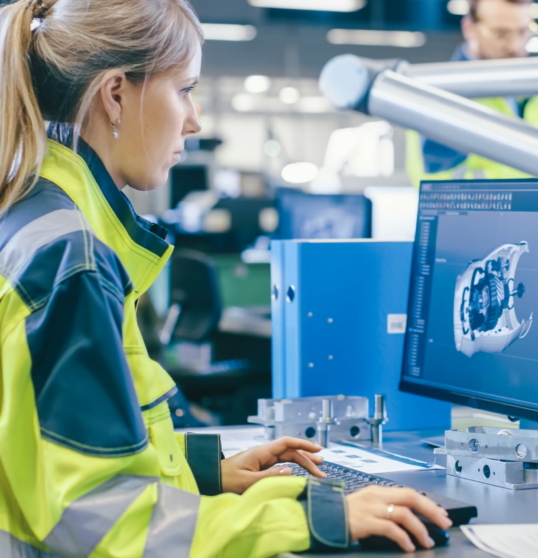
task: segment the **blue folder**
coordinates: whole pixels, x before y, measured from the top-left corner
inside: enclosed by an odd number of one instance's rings
[[[450,404],[402,392],[398,388],[402,366],[413,242],[382,242],[367,240],[343,241],[301,241],[287,240],[272,242],[273,398],[279,398],[345,394],[370,397],[372,411],[374,394],[385,394],[389,420],[384,430],[408,430],[434,428],[450,428]]]

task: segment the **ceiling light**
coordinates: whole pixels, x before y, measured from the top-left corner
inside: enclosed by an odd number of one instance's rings
[[[345,12],[353,12],[363,8],[366,4],[366,0],[249,0],[250,5],[257,7],[286,9],[307,10],[322,11]]]
[[[357,45],[380,46],[386,46],[408,48],[414,48],[423,46],[426,42],[426,37],[424,33],[420,32],[394,31],[353,30],[343,29],[333,29],[327,33],[327,39],[329,43],[337,45]]]
[[[281,152],[281,146],[279,142],[277,140],[271,139],[266,142],[264,146],[264,152],[267,156],[271,158],[275,158],[279,156]]]
[[[312,96],[308,97],[304,97],[298,102],[296,107],[299,112],[313,114],[320,114],[334,112],[334,108],[331,104],[325,97],[319,96]]]
[[[467,15],[469,12],[469,4],[468,0],[450,0],[447,5],[448,12],[454,15],[463,16]]]
[[[264,96],[248,93],[241,93],[234,96],[231,103],[234,110],[238,112],[262,113],[263,114],[281,114],[287,112],[278,96]],[[328,100],[320,96],[301,97],[298,102],[293,105],[293,111],[302,114],[321,114],[334,113],[335,109]]]
[[[202,29],[204,34],[205,40],[212,41],[250,41],[256,38],[257,34],[257,28],[251,25],[223,24],[216,24],[202,23]]]
[[[300,93],[298,89],[294,87],[284,87],[280,92],[279,97],[282,102],[286,104],[294,104],[298,102],[300,98]]]
[[[271,85],[271,80],[269,77],[260,75],[253,75],[248,77],[245,81],[244,86],[246,91],[250,93],[262,93],[266,92],[270,89]]]
[[[311,182],[318,175],[318,168],[315,164],[306,162],[288,164],[282,171],[282,178],[287,182],[293,184],[299,184]]]
[[[253,111],[256,106],[256,99],[252,95],[244,94],[239,94],[234,96],[232,100],[232,106],[236,111],[241,112],[246,112]]]
[[[242,93],[234,96],[232,100],[232,107],[239,112],[244,112],[268,114],[276,114],[283,113],[284,111],[282,103],[278,97],[256,95],[252,94]]]

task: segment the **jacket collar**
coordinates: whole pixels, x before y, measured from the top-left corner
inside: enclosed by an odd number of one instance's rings
[[[78,140],[77,152],[85,162],[106,199],[108,203],[131,237],[138,244],[146,248],[158,256],[162,256],[165,252],[169,245],[165,240],[168,232],[164,227],[148,221],[137,214],[127,196],[116,186],[101,160],[94,150],[82,138]],[[47,130],[47,136],[52,140],[66,147],[71,148],[73,144],[73,129],[70,125],[58,123],[51,123]]]
[[[464,42],[459,45],[454,52],[451,61],[455,62],[466,61],[472,61],[476,59],[471,55],[467,42]]]
[[[73,130],[70,125],[51,123],[46,131],[49,138],[49,151],[40,174],[60,187],[84,213],[97,237],[116,252],[129,273],[137,294],[141,294],[147,290],[170,256],[173,248],[166,242],[167,229],[146,220],[137,215],[130,201],[117,187],[97,154],[84,140],[79,139],[76,155],[72,150],[73,140]]]

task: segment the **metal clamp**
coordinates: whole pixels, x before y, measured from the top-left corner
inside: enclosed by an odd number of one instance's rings
[[[458,477],[515,490],[538,488],[538,431],[487,427],[470,427],[467,432],[449,431],[445,432],[445,448],[434,449],[434,454],[447,455],[447,474]]]
[[[371,439],[371,427],[367,421],[369,404],[368,399],[363,397],[349,397],[341,395],[337,396],[311,397],[291,399],[258,399],[258,414],[248,418],[248,423],[264,425],[264,437],[267,441],[286,436],[290,436],[310,440],[320,440],[321,445],[328,444],[330,439],[352,441]]]
[[[382,427],[387,421],[384,397],[380,395],[375,395],[375,407],[373,419],[369,417],[369,398],[340,395],[338,396],[310,397],[293,399],[258,399],[258,414],[248,418],[248,423],[264,425],[264,439],[272,440],[285,436],[290,436],[310,440],[317,439],[321,446],[328,447],[331,440],[337,441],[372,441],[379,444],[382,440]]]
[[[322,399],[322,416],[317,420],[318,430],[318,444],[326,449],[329,445],[330,437],[330,426],[339,424],[337,420],[334,418],[333,401],[330,399]]]
[[[383,395],[378,395],[376,394],[374,398],[375,399],[374,408],[374,414],[373,418],[367,419],[372,428],[372,442],[376,444],[382,444],[383,434],[383,426],[388,420],[386,415],[385,404],[385,399]]]

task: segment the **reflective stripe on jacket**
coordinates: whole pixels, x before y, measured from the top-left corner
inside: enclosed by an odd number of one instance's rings
[[[164,241],[165,230],[138,217],[125,196],[117,189],[98,156],[81,140],[78,155],[69,149],[64,127],[50,126],[48,152],[36,188],[0,218],[0,556],[4,558],[149,558],[270,557],[280,552],[348,546],[345,502],[342,485],[298,478],[270,478],[256,484],[242,496],[220,493],[220,442],[217,436],[178,435],[173,430],[167,400],[176,390],[174,382],[158,364],[149,359],[136,322],[135,304],[164,267],[173,249]]]

